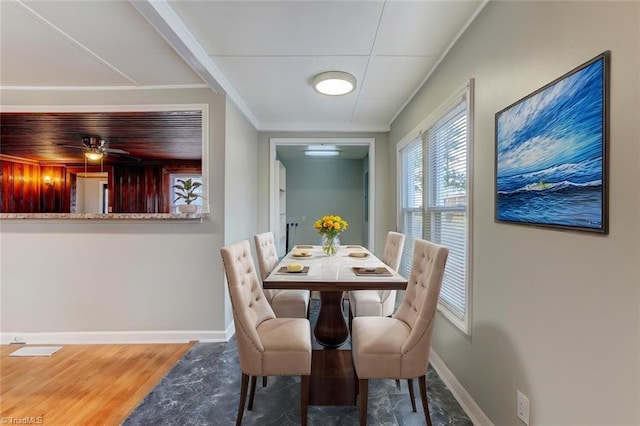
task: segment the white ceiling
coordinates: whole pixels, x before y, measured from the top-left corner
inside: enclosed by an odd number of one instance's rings
[[[0,0],[0,86],[30,90],[41,88],[64,90],[209,86],[218,93],[226,93],[258,130],[307,131],[387,131],[392,121],[419,88],[458,37],[488,0],[340,1],[190,1],[180,0],[132,1],[48,1]],[[315,74],[332,70],[351,72],[359,84],[353,93],[339,97],[322,96],[313,90],[310,83]]]

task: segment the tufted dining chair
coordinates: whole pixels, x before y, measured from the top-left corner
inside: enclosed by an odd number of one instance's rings
[[[416,408],[412,380],[418,377],[421,397],[426,423],[431,426],[426,391],[426,373],[428,365],[432,332],[439,295],[448,253],[447,248],[418,238],[415,243],[412,267],[404,299],[397,311],[392,317],[357,317],[353,319],[352,330],[352,354],[358,380],[360,399],[360,426],[367,424],[368,379],[407,379],[413,411],[416,412]]]
[[[270,290],[262,289],[277,318],[278,317],[308,318],[308,313],[310,294],[308,290],[297,289],[277,290]],[[276,249],[273,232],[266,232],[254,235],[254,239],[260,272],[262,281],[270,274],[279,262]]]
[[[390,316],[394,313],[396,298],[396,290],[358,290],[349,292],[349,324],[351,324],[353,317],[364,316]],[[397,232],[389,231],[387,237],[382,258],[383,262],[395,271],[398,271],[404,246],[405,239],[405,235]]]
[[[254,265],[248,240],[222,247],[221,253],[225,269],[233,313],[240,365],[242,372],[241,392],[236,424],[240,426],[243,416],[249,378],[251,378],[251,387],[248,406],[248,410],[252,410],[257,376],[301,376],[301,424],[306,426],[311,362],[311,341],[310,324],[307,318],[277,318],[263,293]]]

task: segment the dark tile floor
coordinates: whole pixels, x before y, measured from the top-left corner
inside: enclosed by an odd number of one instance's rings
[[[149,394],[124,422],[125,426],[144,425],[234,425],[238,407],[241,374],[238,361],[236,340],[225,343],[198,343],[186,354]],[[270,377],[267,388],[257,387],[253,410],[245,412],[243,419],[244,425],[296,425],[300,423],[299,378],[291,377]],[[368,425],[425,425],[424,415],[419,400],[419,393],[415,382],[418,412],[412,412],[406,381],[402,382],[402,389],[398,390],[393,380],[371,380],[369,389]],[[432,421],[434,425],[473,425],[469,419],[433,369],[429,367],[427,374],[427,390]],[[309,425],[358,425],[358,406],[310,406],[308,415]],[[317,315],[317,302],[312,301],[311,321]]]

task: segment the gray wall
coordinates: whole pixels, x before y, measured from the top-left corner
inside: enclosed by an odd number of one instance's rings
[[[209,104],[209,181],[211,216],[203,221],[76,221],[4,220],[1,225],[1,325],[3,333],[26,332],[39,333],[62,332],[76,333],[93,332],[202,331],[214,334],[225,329],[223,268],[219,251],[224,239],[225,183],[225,97],[206,89],[184,90],[80,91],[2,91],[2,104],[7,105],[66,105],[181,104],[204,103]]]
[[[363,160],[340,160],[321,158],[319,159],[305,159],[282,162],[286,169],[287,222],[295,222],[300,223],[296,231],[294,244],[319,244],[320,236],[313,227],[315,220],[325,215],[333,214],[342,216],[349,224],[347,230],[340,234],[341,244],[363,244],[363,198],[364,194],[363,175]]]
[[[224,167],[225,171],[224,224],[225,231],[224,236],[225,245],[246,239],[253,245],[253,236],[257,231],[257,132],[252,126],[228,99],[226,103],[225,138],[225,152]],[[229,297],[225,297],[225,323],[227,327],[233,322],[232,312]],[[225,293],[229,289],[225,285]]]
[[[434,75],[392,124],[390,154],[395,156],[395,144],[470,78],[475,77],[474,213],[472,337],[466,336],[440,315],[437,319],[432,346],[495,425],[516,425],[516,389],[520,390],[531,399],[531,425],[640,425],[640,224],[640,120],[640,2],[515,2],[490,2],[448,55]],[[610,234],[605,236],[494,223],[494,117],[495,113],[605,50],[611,50],[610,215]]]

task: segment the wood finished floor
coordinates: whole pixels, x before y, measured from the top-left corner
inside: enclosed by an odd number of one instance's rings
[[[11,419],[40,418],[43,425],[120,425],[145,396],[196,342],[182,344],[134,344],[112,345],[65,345],[50,357],[12,357],[8,356],[23,345],[1,345],[0,350],[0,418],[10,423]]]

